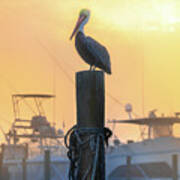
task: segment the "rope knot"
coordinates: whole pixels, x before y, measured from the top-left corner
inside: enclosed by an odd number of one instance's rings
[[[89,161],[89,166],[85,173],[84,174],[82,180],[85,180],[90,173],[91,173],[91,180],[94,180],[97,168],[97,164],[99,157],[100,144],[101,144],[105,143],[108,147],[108,140],[109,138],[112,134],[111,130],[107,128],[78,128],[77,126],[73,126],[67,133],[64,138],[65,144],[68,149],[68,154],[67,152],[68,157],[70,160],[69,179],[70,180],[78,180],[78,175],[80,166],[80,162],[82,158],[84,148],[88,148],[90,150],[91,156],[93,153],[93,159],[90,163]],[[68,140],[69,138],[69,142],[68,144]]]

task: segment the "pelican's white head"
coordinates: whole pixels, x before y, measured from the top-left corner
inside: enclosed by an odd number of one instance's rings
[[[82,9],[80,12],[78,20],[71,36],[70,39],[71,40],[76,33],[77,32],[82,31],[83,32],[84,25],[87,23],[90,17],[90,10],[86,9]]]

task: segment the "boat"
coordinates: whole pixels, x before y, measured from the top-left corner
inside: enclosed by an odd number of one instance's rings
[[[12,95],[14,114],[15,118],[11,128],[8,133],[4,133],[6,143],[1,145],[1,149],[0,164],[4,163],[3,164],[3,168],[1,169],[2,175],[0,178],[2,180],[45,180],[45,176],[47,175],[46,168],[49,168],[51,172],[51,180],[64,180],[68,179],[68,173],[69,161],[67,157],[67,150],[63,144],[64,133],[62,129],[57,129],[48,121],[43,104],[44,100],[51,99],[55,97],[53,95],[45,94],[15,94]],[[24,118],[22,110],[25,105],[29,107],[32,112],[31,114],[27,113],[29,118]],[[47,163],[48,160],[51,163]]]
[[[179,124],[180,122],[179,113],[177,113],[172,117],[158,117],[155,115],[155,111],[150,111],[149,117],[136,119],[118,120],[112,120],[108,123],[130,124],[137,125],[142,127],[146,126],[147,132],[147,137],[138,142],[129,141],[125,144],[120,142],[118,139],[114,139],[114,144],[107,149],[106,158],[107,163],[106,170],[106,175],[108,180],[176,180],[180,179],[180,168],[179,164],[180,150],[180,138],[174,136],[173,129],[174,124]]]
[[[48,98],[52,98],[52,95],[32,94],[15,94],[13,98],[15,117],[11,130],[7,133],[5,135],[7,143],[1,146],[3,154],[3,180],[44,180],[46,175],[45,168],[46,170],[46,152],[50,152],[49,158],[50,162],[51,180],[68,180],[69,162],[67,155],[67,150],[63,144],[63,130],[61,129],[57,130],[51,126],[46,117],[42,107],[42,100]],[[174,136],[173,128],[174,124],[180,124],[179,112],[172,117],[157,117],[154,110],[150,112],[148,117],[142,118],[133,118],[131,114],[132,108],[130,105],[126,105],[126,111],[130,118],[126,120],[110,120],[107,122],[112,123],[137,125],[143,128],[141,135],[142,135],[142,140],[137,142],[130,140],[126,143],[122,143],[116,136],[106,149],[106,179],[109,180],[178,180],[180,176],[179,155],[180,157],[180,138]],[[29,120],[19,117],[19,101],[25,98],[26,99],[33,98],[36,104],[39,114],[30,118]],[[21,139],[27,139],[21,143]],[[144,133],[146,129],[148,133]],[[29,139],[31,142],[27,143]]]

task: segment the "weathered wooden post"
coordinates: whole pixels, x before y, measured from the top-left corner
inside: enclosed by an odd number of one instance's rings
[[[50,176],[50,150],[45,150],[44,161],[44,180],[50,180],[51,179]]]
[[[1,146],[0,159],[0,180],[3,180],[3,166],[4,152],[5,146],[3,143]]]
[[[26,180],[27,178],[27,169],[26,158],[23,158],[22,163],[22,176],[23,178],[21,179]]]
[[[28,144],[26,143],[24,147],[24,157],[22,159],[22,179],[25,180],[27,179],[27,165],[28,151]]]
[[[104,78],[104,73],[100,71],[81,71],[83,72],[78,72],[76,75],[76,84],[77,106],[77,129],[81,130],[82,129],[89,131],[88,130],[88,129],[100,131],[104,128],[105,105],[105,101]],[[92,144],[98,143],[92,141],[91,144],[86,145],[82,150],[79,166],[78,175],[78,180],[82,180],[87,174],[86,179],[86,180],[90,180],[92,176],[93,170],[95,168],[96,168],[95,177],[96,180],[105,180],[105,162],[104,147],[104,143],[102,139],[99,144],[99,148],[97,164],[93,164],[95,156],[95,153],[92,153]],[[87,139],[92,135],[90,130],[89,133],[84,133],[82,137],[81,135],[82,140],[86,140]],[[92,164],[93,167],[89,166]]]
[[[131,169],[130,171],[131,167],[131,156],[127,156],[126,158],[126,162],[128,169],[127,174],[128,172],[127,176],[127,180],[130,180],[131,179],[130,175]]]
[[[178,155],[177,154],[173,154],[172,157],[172,174],[173,172],[172,177],[173,175],[172,179],[174,180],[178,180]]]
[[[0,154],[0,180],[3,180],[3,150]]]

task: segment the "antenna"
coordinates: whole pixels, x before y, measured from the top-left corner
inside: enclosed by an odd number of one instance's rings
[[[56,66],[54,61],[53,64],[53,93],[56,97]],[[55,128],[56,122],[56,98],[54,98],[53,101],[53,125]]]
[[[132,105],[129,103],[125,105],[125,111],[128,113],[129,119],[132,119]]]

